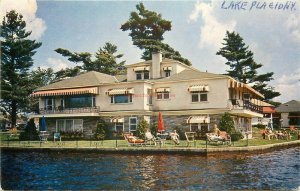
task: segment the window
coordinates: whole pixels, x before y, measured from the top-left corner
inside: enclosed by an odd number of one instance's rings
[[[95,104],[93,103],[95,100],[95,96],[89,95],[79,95],[75,96],[71,96],[65,97],[64,104],[65,104],[65,108],[78,108],[87,107],[91,107]]]
[[[111,103],[115,104],[124,103],[132,103],[132,94],[127,94],[129,95],[115,95],[111,96]]]
[[[130,117],[129,120],[129,131],[136,131],[137,125],[137,118],[135,117]]]
[[[77,131],[83,132],[83,120],[81,119],[59,119],[61,120],[56,120],[56,132],[76,132],[74,131],[79,132]]]
[[[194,123],[190,124],[190,131],[193,132],[197,132],[199,129],[199,124],[197,123]]]
[[[191,94],[192,98],[192,102],[200,102],[198,101],[203,102],[208,101],[208,98],[207,93],[193,93]]]
[[[124,130],[124,123],[120,122],[116,122],[118,123],[115,123],[115,131],[119,132],[117,133],[122,133]]]
[[[169,77],[171,72],[172,71],[169,70],[165,71],[165,77]]]
[[[169,99],[170,98],[169,93],[170,92],[160,92],[162,93],[157,93],[157,99],[161,100],[162,99]]]
[[[142,73],[141,72],[137,72],[136,75],[136,80],[142,80]]]
[[[150,72],[146,71],[144,73],[144,79],[149,79],[149,73]]]
[[[45,100],[45,109],[48,110],[53,110],[55,106],[54,105],[54,101],[52,97],[46,97]]]
[[[153,100],[152,93],[152,89],[147,89],[147,104],[152,105],[152,98]]]
[[[136,80],[150,79],[148,78],[150,78],[149,71],[142,71],[144,72],[140,71],[137,71],[136,74]]]
[[[208,124],[200,123],[194,123],[190,124],[190,130],[191,132],[195,132],[199,131],[198,132],[200,131],[201,136],[204,137],[209,130],[209,126]]]

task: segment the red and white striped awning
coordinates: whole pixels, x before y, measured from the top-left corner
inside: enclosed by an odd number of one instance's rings
[[[132,88],[118,88],[116,89],[111,89],[106,92],[108,95],[123,95],[132,94],[134,93],[134,89]]]
[[[124,123],[124,118],[118,117],[116,118],[114,118],[110,119],[110,122],[113,123]]]
[[[53,90],[49,90],[33,92],[31,95],[31,96],[35,97],[52,96],[69,95],[89,94],[98,94],[98,88],[96,87],[91,87],[89,88],[81,88],[67,89]]]
[[[133,69],[135,72],[140,71],[149,71],[150,69],[150,67],[148,66],[144,66],[146,67],[136,67]]]
[[[158,88],[154,90],[156,91],[154,92],[159,93],[166,92],[170,92],[170,88]]]
[[[166,66],[162,68],[164,69],[162,70],[167,71],[172,71],[172,67],[170,66]]]
[[[208,92],[209,90],[209,86],[207,85],[192,85],[194,86],[190,86],[188,89],[189,92]]]
[[[190,124],[193,123],[210,123],[210,117],[208,116],[192,116],[188,118],[186,122]]]

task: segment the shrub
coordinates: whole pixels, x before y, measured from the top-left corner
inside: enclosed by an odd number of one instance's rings
[[[141,120],[140,120],[136,131],[136,135],[139,137],[144,139],[145,137],[145,133],[146,131],[149,127],[149,125],[147,121],[143,119]]]
[[[19,139],[22,141],[32,141],[39,140],[38,131],[36,129],[35,122],[34,124],[34,119],[32,119],[34,118],[30,119],[26,126],[24,131],[20,133]]]
[[[111,129],[110,127],[109,129],[109,124],[104,121],[106,120],[100,119],[98,122],[94,136],[97,139],[111,139],[113,137],[113,133]]]
[[[240,141],[238,140],[243,139],[243,136],[241,132],[240,132],[234,131],[236,132],[231,133],[230,137],[231,135],[231,141]]]
[[[158,127],[157,122],[156,122],[152,124],[150,129],[151,133],[151,134],[156,136],[156,135],[158,131],[158,129],[157,131]]]
[[[219,127],[221,131],[225,131],[230,134],[234,132],[235,131],[234,122],[232,118],[228,112],[226,112],[222,115],[219,125]]]
[[[265,129],[266,126],[262,124],[258,123],[260,124],[254,125],[253,126],[258,128],[261,129]]]

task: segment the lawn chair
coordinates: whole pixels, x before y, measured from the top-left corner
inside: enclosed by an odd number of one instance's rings
[[[156,137],[153,135],[152,134],[150,131],[147,131],[145,134],[145,140],[147,144],[148,142],[151,146],[152,143],[156,146],[157,141],[160,145],[161,143],[161,139]]]
[[[132,133],[124,133],[124,137],[127,142],[129,146],[136,146],[134,145],[140,146],[138,145],[142,146],[145,145],[145,140],[141,139],[140,139],[137,137],[132,135]]]
[[[207,136],[207,140],[210,144],[212,142],[216,143],[220,143],[224,144],[225,141],[224,138],[214,133],[207,133],[206,136]]]
[[[196,146],[195,134],[197,133],[193,132],[185,132],[185,136],[187,140],[187,146],[188,146],[192,143],[194,143],[194,146]]]
[[[231,138],[229,134],[225,131],[220,131],[219,137],[220,136],[222,139],[223,137],[223,144],[228,143],[226,144],[231,145]]]
[[[59,140],[61,143],[61,137],[60,133],[56,132],[56,134],[55,132],[53,136],[54,142],[57,140]]]

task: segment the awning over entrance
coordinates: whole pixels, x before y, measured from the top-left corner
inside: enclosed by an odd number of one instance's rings
[[[32,93],[31,96],[35,97],[52,96],[67,95],[71,95],[88,94],[98,94],[98,88],[96,87],[91,87],[89,88],[78,88],[70,89],[52,90],[40,91]]]
[[[124,123],[124,118],[119,117],[117,118],[113,118],[109,121],[112,123]]]
[[[121,95],[132,94],[134,93],[134,89],[132,88],[118,88],[116,89],[111,89],[106,92],[108,95]]]
[[[159,93],[166,92],[170,92],[170,88],[158,88],[154,90],[156,91],[154,92]]]
[[[149,71],[150,69],[150,67],[148,66],[144,67],[136,67],[133,69],[135,72],[140,71]]]
[[[190,124],[193,123],[210,123],[210,117],[208,116],[192,116],[188,118],[186,122]]]
[[[188,89],[189,92],[205,92],[209,91],[209,86],[207,85],[192,85],[194,86],[190,86]]]
[[[172,67],[171,66],[167,66],[162,68],[164,69],[162,70],[167,71],[172,71]]]

